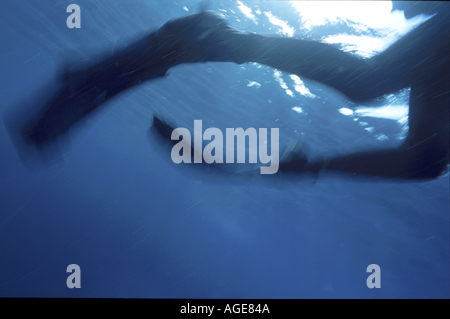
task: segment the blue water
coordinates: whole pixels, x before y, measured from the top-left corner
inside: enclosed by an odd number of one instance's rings
[[[20,162],[3,124],[0,129],[0,296],[247,298],[449,298],[449,176],[423,183],[399,183],[391,180],[351,179],[332,174],[323,174],[318,178],[292,178],[278,174],[268,177],[219,174],[196,167],[174,165],[164,147],[146,134],[154,111],[181,126],[192,128],[194,119],[202,119],[205,127],[280,127],[280,144],[286,146],[295,130],[306,133],[308,145],[317,153],[325,154],[384,143],[388,146],[401,142],[396,137],[402,129],[395,121],[380,119],[363,119],[376,130],[369,133],[353,119],[336,111],[350,104],[339,93],[303,78],[305,85],[321,99],[308,99],[298,94],[291,98],[275,79],[271,69],[252,64],[240,66],[228,62],[177,66],[165,79],[146,83],[110,101],[100,113],[73,136],[70,151],[65,156],[65,166],[46,169],[28,170]],[[174,18],[196,12],[197,1],[76,1],[82,11],[81,29],[68,29],[66,7],[74,1],[2,1],[0,13],[1,112],[22,101],[54,74],[59,61],[68,56],[84,56],[117,46]],[[234,27],[269,34],[268,26],[248,22],[237,8],[237,1],[212,3],[209,9],[224,10]],[[296,18],[288,3],[259,3],[260,8],[295,24]],[[81,289],[68,289],[66,267],[75,263],[81,267]],[[381,288],[368,289],[366,267],[375,263],[381,267]],[[379,132],[391,138],[383,142],[375,138]],[[300,114],[291,109],[299,105],[308,111]],[[287,74],[282,74],[287,84],[292,82]],[[262,85],[247,86],[252,80]]]

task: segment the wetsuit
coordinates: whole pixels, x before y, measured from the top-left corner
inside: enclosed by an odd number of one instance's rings
[[[444,10],[404,36],[381,54],[365,60],[350,55],[327,44],[291,38],[269,37],[253,34],[242,33],[226,24],[223,18],[207,11],[170,21],[154,32],[120,52],[84,66],[71,66],[64,68],[59,84],[52,97],[45,102],[40,113],[20,128],[20,135],[29,143],[39,148],[50,143],[113,96],[142,82],[164,76],[169,68],[184,63],[194,63],[212,61],[243,63],[256,62],[321,82],[339,90],[355,101],[364,101],[411,86],[409,117],[409,133],[403,145],[397,149],[373,150],[307,162],[303,154],[299,153],[280,165],[280,170],[296,172],[328,170],[371,176],[382,176],[411,179],[426,179],[438,177],[448,167],[449,151],[449,76],[450,70],[449,61],[450,19],[448,10]]]

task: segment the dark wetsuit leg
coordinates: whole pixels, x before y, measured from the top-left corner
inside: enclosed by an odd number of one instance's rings
[[[295,74],[313,79],[334,87],[356,101],[363,101],[407,87],[412,87],[410,107],[410,132],[404,146],[397,150],[386,150],[363,152],[317,162],[299,166],[298,170],[326,168],[350,173],[407,178],[421,178],[437,176],[448,163],[448,126],[449,20],[447,16],[437,15],[404,37],[380,55],[368,60],[359,59],[326,44],[296,39],[264,37],[254,34],[244,34],[226,25],[222,19],[207,12],[202,13],[169,22],[159,30],[119,53],[86,67],[66,73],[55,95],[49,99],[40,115],[22,129],[22,133],[27,140],[39,147],[54,140],[108,99],[141,82],[163,76],[169,68],[177,64],[216,61],[241,63],[253,61]],[[416,175],[423,167],[427,172]]]
[[[174,20],[167,23],[158,30],[150,34],[119,52],[104,55],[93,62],[78,61],[70,61],[66,63],[62,75],[50,89],[45,90],[33,97],[34,109],[38,109],[37,115],[27,119],[25,125],[23,119],[16,121],[12,118],[19,116],[6,116],[5,121],[10,130],[19,131],[26,143],[31,144],[39,148],[55,141],[58,137],[63,135],[75,124],[96,110],[106,101],[120,93],[142,82],[164,76],[169,69],[177,64],[203,62],[209,59],[217,61],[236,61],[233,46],[229,46],[221,37],[230,33],[241,38],[245,35],[226,25],[223,20],[210,13],[201,13]],[[15,122],[21,123],[19,128]],[[210,43],[212,36],[214,43]]]
[[[284,170],[301,172],[310,169],[315,171],[325,169],[361,175],[419,179],[433,178],[439,176],[448,165],[449,157],[449,96],[450,92],[449,79],[450,70],[449,63],[450,22],[446,15],[437,15],[406,35],[381,54],[367,60],[359,59],[326,44],[289,38],[279,38],[250,35],[253,49],[249,59],[282,70],[322,82],[339,90],[355,101],[364,101],[411,86],[409,121],[409,134],[403,146],[398,149],[360,152],[310,163],[307,167],[300,165],[295,170],[295,165],[286,163],[280,166],[280,170]]]
[[[411,87],[409,107],[409,134],[404,144],[398,150],[385,150],[362,152],[348,155],[343,157],[333,158],[315,165],[323,165],[325,169],[365,175],[370,175],[412,179],[428,179],[437,177],[447,168],[449,161],[449,117],[450,95],[450,49],[450,29],[442,28],[442,24],[440,29],[430,28],[429,33],[424,30],[416,30],[428,34],[428,38],[420,43],[425,49],[421,48],[421,52],[415,56],[416,63],[421,56],[421,60],[410,69],[405,70],[409,77],[408,82]],[[414,43],[404,42],[405,47],[411,47]]]
[[[160,36],[158,32],[153,32],[123,49],[117,52],[105,54],[96,58],[82,60],[69,61],[64,64],[54,81],[49,82],[37,92],[3,114],[3,118],[11,138],[21,159],[28,164],[30,157],[35,155],[33,149],[51,149],[50,159],[46,158],[46,163],[62,156],[60,145],[60,137],[65,137],[67,131],[82,120],[86,118],[101,107],[103,103],[120,93],[134,86],[146,81],[164,76],[170,67],[174,65],[173,58],[173,43]]]
[[[449,85],[448,74],[443,82],[426,83],[426,88],[421,89],[413,86],[411,91],[409,120],[410,132],[404,144],[398,149],[391,149],[373,150],[349,154],[344,156],[325,159],[310,163],[307,168],[298,167],[299,173],[304,169],[310,169],[314,171],[325,170],[335,171],[366,176],[376,176],[407,179],[431,179],[440,176],[449,164],[449,96],[448,91],[444,92],[445,86],[443,84]],[[279,170],[283,170],[282,165]]]
[[[293,38],[269,37],[256,34],[248,34],[248,45],[250,53],[246,56],[247,61],[256,62],[303,77],[312,79],[330,86],[342,92],[354,101],[362,102],[412,86],[411,75],[415,68],[435,54],[434,49],[438,43],[448,38],[450,24],[447,19],[436,16],[427,21],[403,37],[382,53],[369,59],[362,59],[346,53],[328,44]],[[441,55],[446,53],[441,51]]]
[[[69,128],[95,110],[104,102],[123,91],[146,80],[163,76],[170,67],[161,62],[161,53],[151,47],[151,37],[147,37],[131,45],[124,50],[111,56],[101,59],[94,63],[75,63],[67,64],[67,68],[63,72],[62,77],[56,85],[60,87],[53,93],[53,97],[47,97],[48,100],[37,117],[31,120],[27,126],[22,128],[22,132],[27,139],[39,147],[65,133]]]

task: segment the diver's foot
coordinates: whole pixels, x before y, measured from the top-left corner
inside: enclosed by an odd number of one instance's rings
[[[191,63],[212,61],[221,62],[234,62],[240,64],[248,61],[246,57],[247,53],[246,47],[248,42],[246,34],[241,32],[227,24],[224,16],[218,13],[210,11],[204,11],[200,13],[180,18],[170,21],[165,24],[154,34],[154,38],[158,45],[162,45],[166,55],[162,57],[169,63],[173,65],[184,63]]]

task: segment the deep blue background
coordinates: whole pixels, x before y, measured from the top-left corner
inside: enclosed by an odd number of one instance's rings
[[[323,173],[317,181],[306,178],[293,179],[282,175],[245,177],[216,174],[197,167],[174,165],[165,149],[146,133],[154,111],[182,126],[191,127],[194,119],[203,119],[204,127],[280,127],[281,143],[284,147],[295,129],[306,132],[308,145],[317,153],[329,153],[382,143],[352,120],[336,111],[341,107],[350,107],[341,95],[315,83],[304,81],[319,98],[289,97],[275,80],[271,68],[224,63],[176,66],[167,78],[147,83],[108,102],[105,109],[73,137],[71,151],[65,155],[65,166],[51,169],[27,170],[20,163],[3,124],[0,128],[0,296],[253,298],[350,297],[376,298],[449,297],[449,176],[425,183],[400,183],[389,180],[355,180]],[[77,1],[82,11],[82,29],[67,29],[65,8],[74,1],[13,1],[1,0],[0,20],[1,111],[15,105],[52,77],[61,59],[71,55],[81,56],[118,46],[144,32],[158,27],[167,21],[197,11],[197,1]],[[225,9],[231,25],[256,32],[270,33],[269,25],[255,25],[238,11],[234,0],[212,3],[211,9]],[[288,3],[258,3],[259,7],[295,25],[299,19]],[[391,120],[372,120],[375,129],[391,137],[386,146],[397,143],[394,137],[401,129]],[[66,267],[73,262],[81,267],[81,289],[68,289]],[[368,289],[366,267],[374,263],[381,267],[381,289]],[[301,105],[309,114],[298,114],[290,109]],[[257,81],[262,87],[246,86],[250,81]]]

